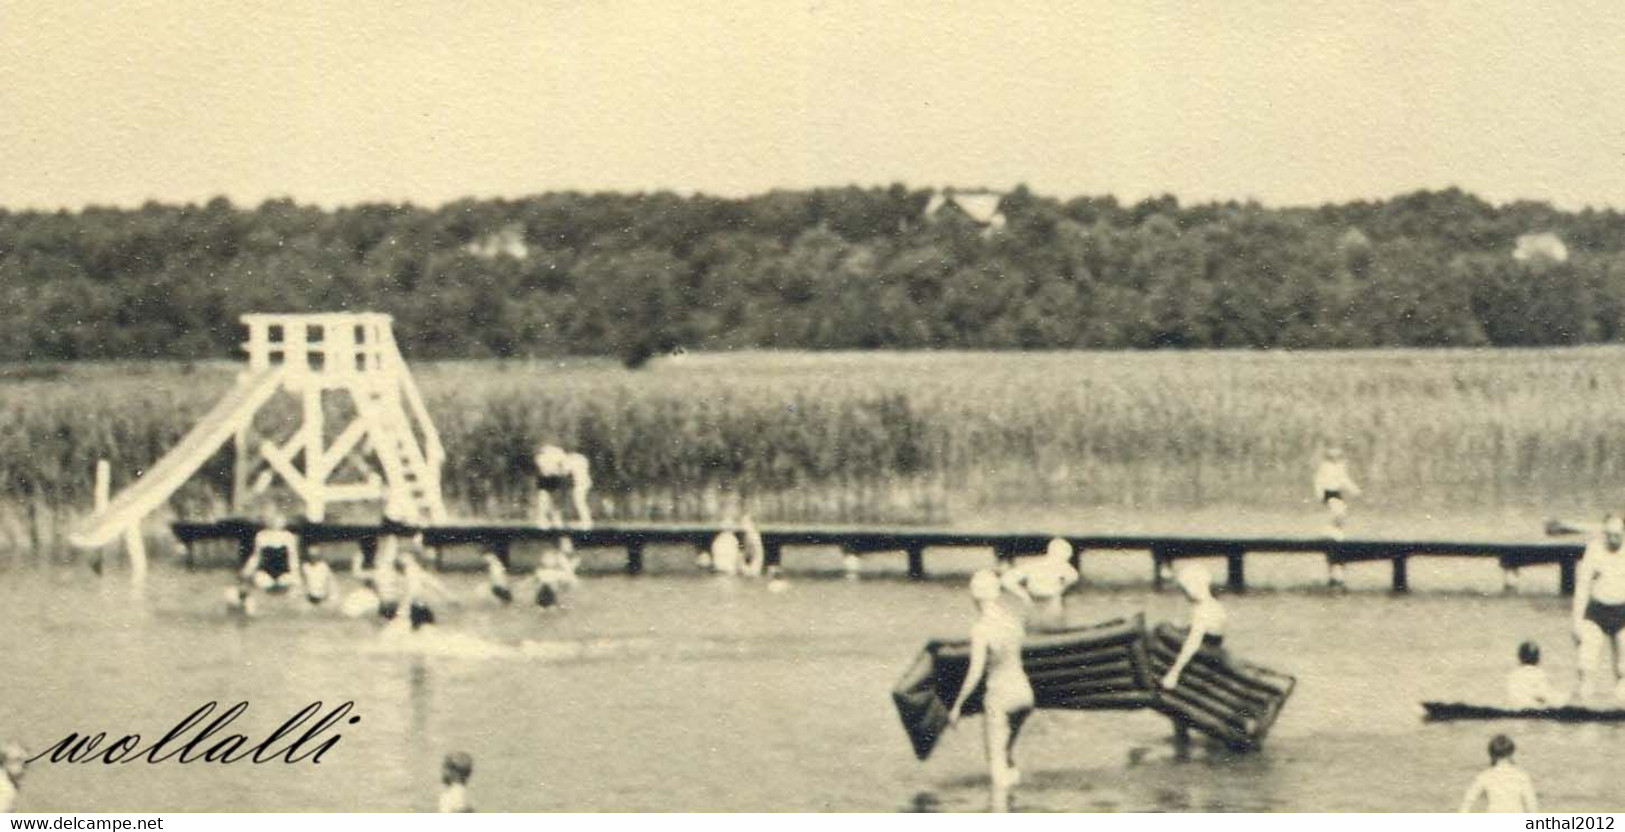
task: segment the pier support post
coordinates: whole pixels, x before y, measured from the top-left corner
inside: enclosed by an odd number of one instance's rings
[[[1167,553],[1163,548],[1153,545],[1151,549],[1152,561],[1152,584],[1154,590],[1159,591],[1163,589],[1165,581],[1164,576],[1165,572],[1164,568],[1168,560]]]
[[[1559,589],[1561,594],[1565,596],[1571,596],[1576,592],[1577,572],[1577,562],[1574,557],[1563,558],[1559,563],[1560,569],[1560,582]]]
[[[1227,589],[1232,592],[1240,593],[1245,591],[1245,567],[1244,563],[1245,553],[1242,549],[1233,549],[1226,553],[1227,563]]]
[[[906,549],[908,561],[908,578],[918,580],[924,578],[924,547],[915,543]]]
[[[763,548],[763,568],[780,567],[782,560],[782,543],[776,540],[764,541]]]
[[[643,541],[631,541],[626,544],[627,561],[626,569],[627,575],[640,575],[643,570]]]
[[[1392,591],[1396,593],[1404,593],[1409,591],[1408,580],[1408,555],[1401,554],[1392,560]]]
[[[144,539],[138,523],[127,528],[124,535],[124,541],[131,570],[131,585],[138,588],[144,584],[148,568],[147,553]]]

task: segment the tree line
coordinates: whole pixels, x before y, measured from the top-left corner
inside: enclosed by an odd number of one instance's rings
[[[329,210],[279,198],[248,209],[218,197],[206,204],[48,212],[0,210],[0,361],[234,356],[243,312],[375,310],[394,314],[403,348],[414,358],[615,354],[632,366],[673,348],[940,349],[1341,348],[1391,346],[1558,345],[1625,340],[1625,216],[1612,210],[1563,211],[1536,201],[1497,206],[1457,189],[1411,193],[1387,200],[1284,209],[1234,202],[1182,205],[1170,195],[1126,205],[1109,196],[1056,199],[1020,187],[1002,196],[1003,226],[992,231],[958,210],[927,211],[933,192],[897,185],[772,192],[740,199],[670,194],[552,193],[520,199],[463,200],[436,208],[376,203]],[[1520,236],[1556,234],[1569,255],[1512,256]]]

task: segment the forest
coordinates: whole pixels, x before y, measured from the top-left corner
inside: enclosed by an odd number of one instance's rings
[[[406,355],[421,358],[615,356],[631,367],[669,350],[1326,348],[1568,345],[1625,341],[1625,216],[1612,210],[1563,211],[1538,201],[1495,205],[1457,189],[1416,192],[1381,201],[1280,208],[1235,202],[1182,205],[1171,195],[1124,205],[1111,196],[1059,199],[1017,187],[999,200],[1000,224],[991,228],[952,207],[928,212],[934,191],[897,185],[774,192],[740,199],[666,193],[552,193],[519,199],[462,200],[435,208],[373,203],[330,210],[281,198],[242,208],[221,197],[204,204],[0,212],[0,361],[233,357],[242,335],[236,316],[249,311],[377,310],[392,313]],[[1518,249],[1525,235],[1552,235],[1562,245]]]

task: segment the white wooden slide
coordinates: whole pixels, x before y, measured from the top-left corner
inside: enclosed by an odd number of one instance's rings
[[[70,538],[72,545],[87,548],[103,546],[115,540],[160,506],[244,424],[280,387],[284,370],[280,366],[269,369],[244,373],[233,389],[166,454],[134,482],[115,495],[105,508],[88,518]]]

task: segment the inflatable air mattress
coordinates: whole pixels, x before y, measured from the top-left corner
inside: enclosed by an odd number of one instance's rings
[[[1147,640],[1143,616],[1088,627],[1028,635],[1023,647],[1023,665],[1033,687],[1037,707],[1088,710],[1116,710],[1144,708],[1152,704],[1152,680],[1146,647]],[[947,724],[949,711],[969,668],[969,641],[932,641],[925,648],[893,690],[894,701],[917,758],[926,760]],[[981,712],[983,691],[979,685],[961,709],[965,716]]]
[[[1580,706],[1571,706],[1548,708],[1516,709],[1460,703],[1424,702],[1425,721],[1481,720],[1496,719],[1532,719],[1565,722],[1625,722],[1625,709],[1593,709]]]
[[[1177,723],[1202,732],[1238,749],[1252,749],[1259,746],[1281,711],[1295,684],[1293,677],[1229,658],[1222,649],[1204,646],[1187,665],[1175,689],[1162,691],[1159,681],[1176,659],[1187,631],[1164,623],[1154,629],[1149,638],[1149,653],[1153,678],[1157,687],[1154,707]]]

